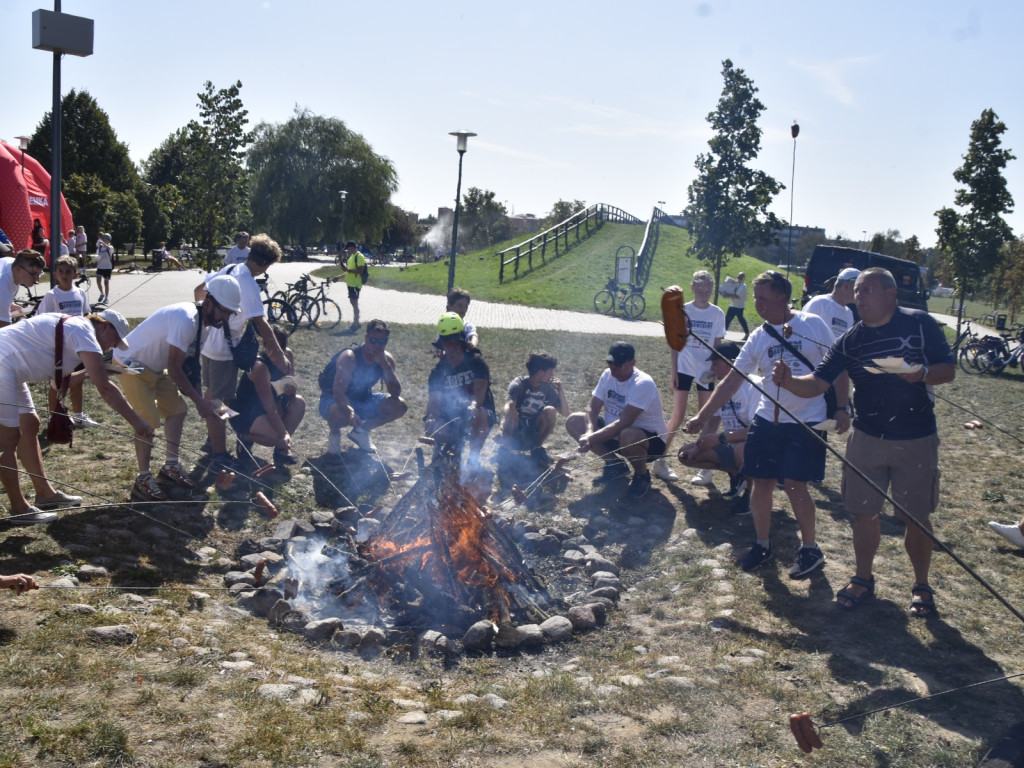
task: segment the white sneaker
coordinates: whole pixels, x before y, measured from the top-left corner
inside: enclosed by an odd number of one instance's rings
[[[678,480],[678,476],[668,464],[666,459],[663,457],[653,462],[652,471],[655,477],[667,481],[673,481]]]
[[[1024,549],[1024,535],[1016,524],[1011,524],[1007,525],[994,522],[989,522],[989,526],[997,533],[1004,537],[1018,548]]]
[[[89,428],[101,426],[100,423],[92,419],[86,413],[76,413],[72,415],[73,425],[77,428]]]
[[[692,477],[690,482],[694,485],[707,486],[713,485],[713,472],[709,469],[701,469]]]
[[[329,434],[328,441],[327,453],[336,456],[341,454],[341,438],[340,434]]]
[[[361,427],[352,430],[347,436],[361,451],[372,453],[376,453],[378,449],[371,443],[369,432]]]

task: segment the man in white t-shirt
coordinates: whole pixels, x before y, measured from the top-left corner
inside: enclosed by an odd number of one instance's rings
[[[632,345],[621,340],[611,344],[606,360],[608,367],[602,374],[592,393],[592,397],[586,413],[576,411],[566,419],[566,430],[578,443],[581,452],[594,450],[604,461],[603,473],[594,481],[595,485],[606,484],[629,474],[629,466],[634,470],[627,495],[632,499],[641,499],[650,490],[651,480],[647,464],[664,456],[666,427],[660,395],[654,380],[635,366],[635,351]]]
[[[826,420],[826,404],[823,396],[804,399],[782,389],[776,399],[785,412],[766,396],[761,396],[754,420],[748,432],[741,472],[752,480],[751,508],[757,541],[739,563],[748,572],[772,561],[773,553],[770,538],[772,495],[777,482],[782,482],[800,528],[802,545],[789,575],[795,579],[806,578],[824,564],[825,558],[815,540],[815,505],[807,489],[807,483],[822,481],[825,468],[825,448],[819,437],[805,426]],[[746,375],[759,371],[762,376],[769,376],[777,360],[784,359],[801,375],[809,373],[821,361],[833,342],[832,333],[821,318],[792,310],[789,303],[793,286],[783,274],[770,269],[753,281],[755,309],[766,323],[753,331],[738,356],[734,368],[719,385],[710,399],[686,426],[686,432],[699,433],[708,421],[740,387]],[[798,351],[811,365],[806,365],[793,351]],[[837,405],[847,406],[841,399]]]
[[[695,382],[699,407],[708,401],[715,386],[707,349],[720,344],[726,333],[725,313],[710,301],[715,284],[713,275],[705,269],[694,273],[691,285],[693,300],[683,305],[690,334],[682,351],[671,350],[670,382],[673,393],[673,409],[667,426],[666,455],[675,433],[686,418],[689,393]],[[678,479],[663,457],[653,465],[653,472],[657,477],[667,480]],[[702,469],[690,480],[693,484],[709,486],[712,482],[712,472],[708,469]]]
[[[842,270],[837,277],[831,294],[824,294],[813,297],[803,308],[803,312],[820,316],[829,327],[836,341],[854,326],[854,314],[848,306],[854,302],[854,285],[861,272],[857,269],[849,267]],[[835,418],[837,430],[840,434],[847,432],[851,425],[851,413],[848,409],[836,411]],[[833,384],[837,393],[842,390],[844,401],[849,402],[849,393],[850,381],[848,373],[844,370]]]
[[[726,313],[726,330],[729,327],[733,318],[738,320],[744,332],[743,342],[749,337],[749,329],[744,316],[745,306],[748,294],[748,289],[745,283],[745,272],[739,272],[735,281],[731,283],[727,293],[725,283],[721,288],[721,294],[727,296],[730,300],[730,305]]]
[[[696,469],[721,470],[730,475],[730,487],[723,497],[739,499],[732,512],[738,516],[750,513],[746,479],[740,472],[747,433],[755,415],[762,394],[753,386],[761,382],[760,376],[743,381],[736,392],[706,424],[697,440],[682,447],[678,453],[678,459],[684,466]],[[735,360],[741,350],[738,344],[726,342],[716,346],[709,358],[716,381],[722,381],[731,370],[729,363]]]
[[[225,326],[230,334],[232,347],[237,344],[245,331],[247,323],[251,322],[262,341],[263,348],[277,368],[287,374],[293,373],[292,365],[281,348],[267,320],[259,289],[255,279],[281,258],[280,246],[266,234],[260,234],[252,238],[247,261],[243,264],[224,267],[219,272],[210,275],[195,290],[195,301],[204,300],[209,282],[218,276],[229,274],[237,280],[241,294],[241,311],[233,314]],[[202,347],[202,375],[206,399],[226,402],[234,397],[237,386],[239,369],[234,360],[224,332],[220,331],[208,335]],[[218,472],[220,468],[233,468],[232,458],[226,447],[226,425],[218,416],[207,420],[211,449],[210,468]]]
[[[249,234],[243,230],[236,233],[235,244],[226,254],[224,260],[224,265],[229,266],[236,264],[242,264],[247,261],[250,249],[249,246]]]
[[[75,253],[79,266],[79,276],[84,276],[87,264],[88,239],[83,225],[76,226],[75,245]]]
[[[166,447],[165,462],[155,478],[151,471],[152,444],[147,444],[139,453],[139,473],[131,493],[132,498],[142,501],[162,501],[168,499],[160,483],[190,491],[196,486],[181,467],[179,456],[180,444],[187,408],[183,394],[193,402],[199,415],[208,421],[220,418],[217,406],[202,396],[198,375],[191,379],[186,371],[186,362],[200,353],[196,346],[214,329],[220,329],[232,315],[241,309],[239,284],[232,276],[217,276],[207,284],[207,294],[201,305],[190,302],[177,303],[158,309],[128,334],[128,351],[116,350],[113,356],[116,362],[141,371],[138,375],[125,374],[120,378],[126,399],[146,421],[155,427],[164,419]]]
[[[44,258],[39,252],[27,248],[18,252],[17,256],[0,258],[0,327],[10,325],[12,321],[11,312],[11,306],[21,286],[30,287],[38,283],[41,275],[45,271],[46,265]]]

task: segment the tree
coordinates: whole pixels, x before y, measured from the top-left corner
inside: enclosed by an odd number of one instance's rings
[[[106,215],[103,225],[107,232],[111,234],[114,243],[139,243],[143,227],[142,210],[134,195],[130,193],[120,192],[111,192]]]
[[[416,238],[416,234],[410,214],[392,203],[390,207],[390,216],[388,225],[384,229],[381,239],[381,247],[387,251],[404,251],[411,246]]]
[[[69,207],[73,213],[75,223],[84,227],[90,244],[96,242],[106,219],[111,192],[95,174],[74,174],[67,176],[62,186],[62,190]]]
[[[920,265],[924,264],[925,255],[921,248],[919,240],[916,235],[911,235],[904,243],[904,251],[902,258],[912,261]]]
[[[689,186],[686,214],[692,241],[689,251],[713,268],[716,280],[715,300],[723,266],[731,256],[740,255],[747,246],[769,242],[773,231],[781,226],[776,216],[767,210],[773,199],[784,186],[766,173],[751,168],[746,165],[758,156],[762,132],[756,122],[765,106],[756,98],[757,89],[741,68],[736,70],[728,59],[723,62],[724,87],[716,109],[706,117],[716,133],[709,142],[710,152],[698,156],[695,163],[697,177]]]
[[[337,240],[341,232],[342,202],[340,191],[347,190],[344,206],[344,227],[346,236],[377,242],[391,221],[390,196],[398,187],[396,172],[390,160],[376,154],[362,136],[349,130],[341,120],[312,114],[309,110],[296,108],[293,116],[283,124],[260,124],[255,130],[255,139],[247,159],[251,180],[253,218],[257,226],[267,228],[285,241],[302,245]]]
[[[585,209],[586,205],[584,201],[580,200],[567,201],[559,199],[553,206],[545,219],[543,227],[548,228],[566,220],[576,213]]]
[[[1006,245],[1001,262],[994,274],[992,282],[993,294],[993,300],[1004,305],[1010,315],[1010,322],[1015,324],[1017,315],[1024,307],[1024,242],[1014,238]]]
[[[72,175],[93,175],[109,190],[120,192],[134,192],[138,186],[139,178],[126,145],[118,140],[107,115],[88,92],[72,90],[61,100],[61,140],[62,178],[68,178]],[[51,167],[52,155],[51,135],[52,113],[46,112],[29,142],[28,152],[47,168]]]
[[[999,262],[1002,245],[1012,237],[1012,231],[1002,216],[1013,211],[1013,200],[1002,172],[1014,156],[1009,150],[1001,148],[1001,136],[1008,129],[991,109],[986,109],[972,125],[969,146],[963,165],[954,172],[954,179],[961,185],[955,193],[954,204],[964,212],[946,206],[935,213],[939,222],[936,230],[939,248],[950,262],[950,271],[955,280],[960,298],[958,310],[958,333],[965,294],[974,290],[990,275]]]
[[[465,237],[460,243],[465,250],[472,250],[487,247],[494,243],[508,238],[510,231],[505,206],[495,200],[495,192],[471,186],[462,198],[460,238]]]
[[[181,221],[187,236],[194,240],[206,254],[208,268],[212,269],[215,250],[219,245],[231,239],[231,235],[246,220],[248,213],[248,190],[246,173],[243,163],[246,147],[252,142],[252,134],[245,129],[248,114],[240,98],[241,80],[227,88],[215,90],[212,82],[206,81],[202,91],[197,94],[201,121],[189,121],[183,141],[188,148],[188,161],[181,173],[179,186],[182,202],[180,208]]]

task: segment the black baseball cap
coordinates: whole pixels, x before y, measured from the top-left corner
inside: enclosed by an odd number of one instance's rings
[[[719,355],[730,361],[736,360],[741,348],[736,344],[732,342],[726,342],[718,344],[714,348],[714,352],[706,360],[712,361],[721,359]]]
[[[608,354],[606,358],[606,362],[621,365],[631,360],[635,360],[635,351],[632,345],[623,341],[617,341],[611,345]]]

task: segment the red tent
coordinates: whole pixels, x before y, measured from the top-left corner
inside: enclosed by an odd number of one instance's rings
[[[39,218],[53,249],[59,254],[59,239],[50,236],[50,205],[49,201],[51,177],[41,164],[28,154],[23,155],[20,149],[0,140],[0,227],[9,238],[15,250],[31,247],[31,234],[35,219]],[[62,194],[61,199],[61,231],[65,233],[73,228],[71,212]]]

